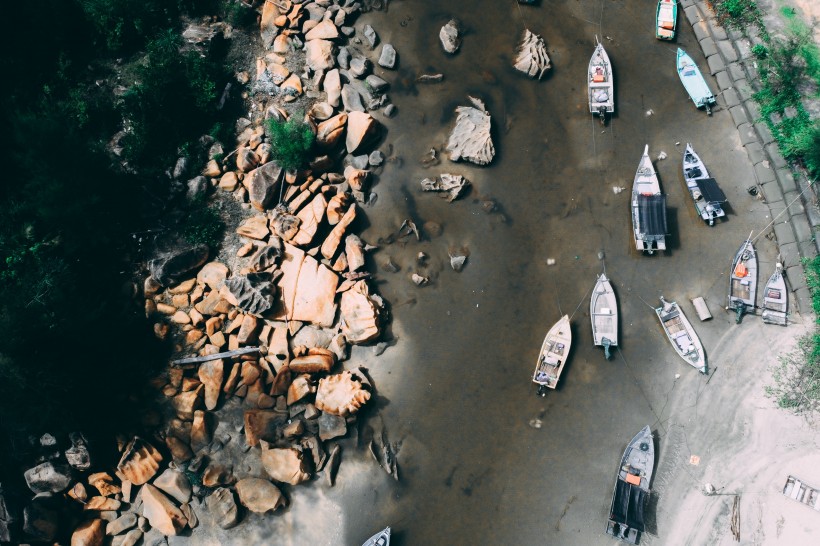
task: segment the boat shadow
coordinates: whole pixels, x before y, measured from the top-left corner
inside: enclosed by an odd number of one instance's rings
[[[666,248],[663,253],[664,256],[671,256],[674,251],[680,249],[680,236],[678,208],[667,205],[667,229],[668,233],[666,239]]]
[[[646,534],[654,537],[658,537],[657,512],[658,503],[661,495],[652,488],[652,484],[650,482],[650,489],[651,493],[648,498],[644,511],[644,532],[641,534]],[[652,439],[654,446],[654,453],[655,459],[653,462],[653,478],[655,478],[658,470],[660,440],[659,440],[657,431],[652,433]]]

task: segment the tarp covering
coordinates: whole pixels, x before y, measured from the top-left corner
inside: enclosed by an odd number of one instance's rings
[[[722,190],[718,186],[716,181],[712,178],[703,179],[697,180],[697,185],[700,190],[702,195],[706,202],[721,203],[726,202],[726,197]]]
[[[611,520],[642,532],[644,531],[644,509],[646,500],[648,496],[647,492],[618,478],[611,509],[610,520]]]
[[[640,232],[645,235],[654,236],[663,236],[667,234],[666,211],[666,195],[637,195],[637,202],[639,218]]]

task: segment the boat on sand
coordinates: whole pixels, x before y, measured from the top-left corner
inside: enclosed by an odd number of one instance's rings
[[[612,66],[609,57],[599,40],[588,65],[588,96],[590,113],[599,116],[602,124],[604,124],[607,113],[611,114],[615,112],[614,99],[614,84]]]
[[[656,12],[656,38],[663,40],[672,40],[675,36],[677,13],[677,0],[659,0]]]
[[[555,389],[557,385],[566,362],[571,344],[571,332],[569,316],[565,315],[547,332],[538,356],[532,381],[539,385],[538,394],[545,395],[545,388]]]
[[[765,286],[763,296],[763,305],[762,318],[765,323],[787,326],[787,320],[788,293],[786,287],[782,264],[777,262],[775,271],[768,280]]]
[[[661,307],[654,308],[668,339],[677,353],[689,364],[703,373],[707,373],[706,359],[702,345],[694,329],[676,302],[668,302],[661,296]]]
[[[700,217],[711,226],[715,224],[715,219],[727,216],[722,206],[727,200],[725,195],[714,179],[710,177],[705,165],[688,142],[683,155],[683,173],[687,188],[694,202],[695,210]]]
[[[637,170],[633,183],[631,204],[632,214],[633,234],[637,250],[652,254],[657,250],[666,250],[665,238],[667,230],[666,215],[666,197],[661,192],[657,175],[648,154],[648,145],[646,145]]]
[[[705,107],[707,114],[711,115],[711,108],[716,102],[716,97],[711,92],[707,83],[699,69],[693,60],[683,49],[678,48],[676,57],[677,69],[680,79],[687,92],[697,108]]]
[[[391,530],[389,526],[368,539],[362,546],[389,546],[390,542]]]
[[[606,529],[606,533],[632,544],[637,544],[641,534],[645,530],[644,517],[644,510],[650,493],[649,488],[654,469],[654,443],[650,427],[646,426],[631,440],[622,456],[614,490]]]
[[[611,283],[603,272],[598,278],[590,299],[590,313],[594,345],[604,347],[605,358],[610,359],[610,348],[618,346],[618,304]]]
[[[740,323],[744,314],[754,312],[756,299],[756,293],[758,278],[758,262],[756,252],[751,241],[751,232],[749,237],[739,248],[733,261],[730,276],[730,291],[728,297],[727,309],[734,310],[736,314],[736,323]]]

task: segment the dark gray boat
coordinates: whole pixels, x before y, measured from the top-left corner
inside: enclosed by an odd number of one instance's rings
[[[654,445],[650,427],[646,426],[630,441],[622,457],[618,473],[606,529],[606,533],[631,544],[637,544],[645,528],[644,519],[644,511],[649,494],[649,485],[654,471]]]

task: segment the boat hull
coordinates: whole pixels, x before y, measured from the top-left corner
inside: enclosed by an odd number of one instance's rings
[[[677,0],[659,0],[656,12],[656,38],[660,40],[671,40],[675,39],[677,14]]]
[[[718,218],[726,217],[722,206],[726,201],[725,196],[711,177],[702,161],[692,148],[691,144],[687,143],[683,158],[683,169],[684,179],[689,193],[693,200],[696,213],[707,223],[712,226]]]
[[[362,546],[389,546],[390,542],[391,532],[391,527],[387,527],[369,538]]]
[[[660,321],[668,340],[681,358],[703,374],[707,373],[706,357],[701,343],[694,329],[676,302],[668,302],[661,297],[661,306],[654,310]]]
[[[540,386],[552,389],[556,388],[568,356],[571,344],[571,329],[568,315],[564,315],[548,332],[541,347],[533,375],[532,381]]]
[[[730,276],[730,282],[727,308],[738,312],[738,322],[744,313],[754,312],[756,299],[758,264],[756,252],[751,241],[746,239],[739,249],[733,261]]]
[[[661,192],[656,172],[648,155],[648,145],[646,145],[633,182],[631,208],[633,231],[633,236],[637,250],[653,255],[655,251],[666,249],[665,239],[667,227],[666,220],[666,204],[665,197]]]
[[[677,53],[677,70],[681,81],[691,99],[698,108],[704,107],[710,112],[712,107],[716,102],[716,98],[709,88],[701,72],[690,56],[683,49],[678,48]]]
[[[632,544],[637,544],[645,528],[643,512],[649,496],[649,487],[654,470],[654,442],[650,427],[646,426],[630,441],[621,459],[621,463],[619,467],[606,529],[606,533]]]
[[[614,83],[612,67],[610,60],[602,44],[598,43],[588,65],[588,100],[590,113],[603,117],[607,114],[613,114],[615,110],[614,97]]]
[[[775,271],[769,279],[764,289],[763,298],[763,310],[761,316],[764,323],[786,326],[788,322],[787,318],[788,302],[788,293],[782,270],[782,265],[778,263]]]
[[[617,301],[611,283],[605,274],[601,274],[598,278],[590,300],[590,313],[594,346],[604,346],[608,357],[608,348],[618,346],[618,310]]]

